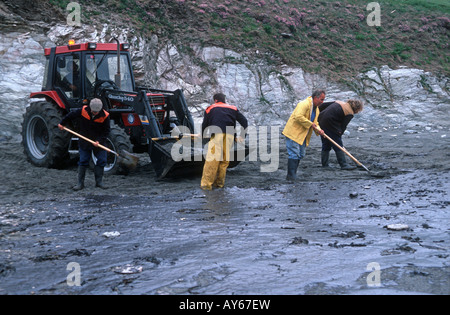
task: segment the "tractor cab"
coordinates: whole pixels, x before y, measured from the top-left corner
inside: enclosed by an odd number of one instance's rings
[[[131,91],[135,91],[135,85],[128,48],[128,44],[121,44],[118,51],[115,44],[99,44],[95,43],[75,44],[71,45],[61,46],[45,50],[46,60],[46,74],[44,79],[42,91],[56,91],[58,95],[64,103],[64,107],[73,108],[81,107],[86,101],[85,100],[100,96],[99,93],[102,89],[109,88],[120,90]]]

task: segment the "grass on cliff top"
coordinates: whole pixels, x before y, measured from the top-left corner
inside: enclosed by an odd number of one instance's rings
[[[393,68],[402,65],[423,69],[448,76],[450,72],[449,65],[450,2],[446,0],[379,0],[380,8],[380,26],[369,26],[367,20],[371,11],[367,11],[368,0],[328,1],[320,0],[173,0],[80,0],[84,20],[128,26],[132,25],[144,35],[158,34],[160,43],[168,39],[181,48],[187,48],[192,43],[218,46],[235,50],[249,57],[265,58],[269,62],[300,66],[310,72],[323,74],[338,80],[345,81],[360,72],[375,66],[388,65]],[[51,0],[51,3],[64,9],[70,1],[64,0]]]

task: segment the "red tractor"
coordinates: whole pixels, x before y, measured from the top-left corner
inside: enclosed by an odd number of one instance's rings
[[[116,39],[117,43],[92,43],[72,44],[45,49],[46,63],[42,91],[31,93],[30,98],[37,98],[42,100],[34,102],[26,109],[22,126],[22,141],[27,158],[33,165],[52,168],[61,168],[65,166],[70,157],[70,152],[77,152],[77,139],[67,132],[59,130],[57,126],[64,115],[71,111],[81,107],[94,97],[102,99],[105,109],[111,114],[111,132],[109,138],[109,147],[116,152],[123,150],[136,153],[148,152],[158,178],[173,175],[192,173],[200,171],[204,160],[199,157],[174,161],[171,155],[171,147],[179,140],[169,136],[173,128],[183,129],[186,133],[194,134],[194,123],[181,90],[169,91],[143,88],[136,86],[134,78],[128,44],[120,44]],[[105,168],[106,173],[129,172],[118,163],[116,155],[108,153],[108,164]],[[240,161],[230,162],[230,167],[236,166]],[[77,130],[76,121],[72,129]],[[235,146],[235,157],[239,154]]]

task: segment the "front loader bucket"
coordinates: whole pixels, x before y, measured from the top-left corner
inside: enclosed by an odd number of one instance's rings
[[[201,147],[189,146],[182,146],[177,139],[164,139],[166,140],[152,141],[149,154],[157,177],[158,179],[167,178],[173,178],[193,176],[198,176],[202,174],[203,167],[205,160],[206,152],[202,151],[209,139],[204,139]],[[248,146],[235,143],[233,149],[231,156],[232,158],[228,168],[233,168],[243,161],[250,151]]]

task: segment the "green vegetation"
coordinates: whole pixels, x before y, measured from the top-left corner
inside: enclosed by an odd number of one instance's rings
[[[365,69],[386,64],[394,68],[399,65],[417,67],[449,76],[450,70],[449,66],[450,0],[379,0],[381,12],[381,26],[368,26],[367,18],[371,11],[367,11],[366,6],[371,1],[363,0],[333,1],[293,0],[141,0],[80,0],[84,16],[88,16],[92,20],[106,21],[122,26],[132,26],[143,35],[157,34],[161,42],[171,40],[179,46],[188,46],[192,43],[220,46],[241,52],[250,57],[257,50],[261,53],[257,56],[267,56],[268,62],[275,63],[284,63],[302,67],[308,71],[322,73],[341,80],[349,78]],[[50,0],[51,4],[64,10],[69,0]]]
[[[64,10],[68,7],[66,6],[71,2],[68,0],[52,0],[48,1],[53,5],[58,7]]]
[[[394,56],[398,56],[403,60],[409,59],[411,56],[412,55],[405,52],[412,50],[411,49],[411,47],[407,46],[406,46],[402,43],[396,43],[395,42],[393,51],[390,53]]]
[[[410,6],[414,8],[414,10],[421,11],[426,13],[435,12],[440,12],[444,14],[450,14],[450,4],[448,0],[387,0],[379,2],[381,3],[385,2],[398,7]]]

